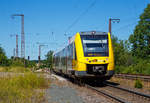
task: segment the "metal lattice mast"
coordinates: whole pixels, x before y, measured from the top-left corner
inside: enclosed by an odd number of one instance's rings
[[[21,16],[21,58],[24,58],[25,60],[25,41],[24,28],[24,15],[22,14],[16,14],[12,15],[12,17],[17,16]]]
[[[41,45],[40,43],[39,48],[39,57],[38,55],[39,64],[40,66],[41,54],[41,47],[45,46],[47,45]]]
[[[25,59],[25,41],[24,28],[24,15],[21,15],[22,19],[21,17],[21,57]]]
[[[15,59],[15,47],[13,50],[13,56]]]
[[[39,43],[39,54],[38,59],[39,65],[40,67],[41,55],[41,48],[45,46],[49,46],[47,45],[45,45],[41,43],[37,42],[38,45]]]
[[[16,35],[16,57],[18,57],[18,35]]]
[[[19,54],[18,49],[18,34],[14,35],[16,34],[11,34],[10,37],[11,37],[15,36],[16,38],[16,47],[14,51],[13,49],[13,53],[15,50],[15,57],[18,57],[18,52]]]

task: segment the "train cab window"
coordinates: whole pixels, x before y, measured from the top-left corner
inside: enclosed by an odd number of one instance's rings
[[[109,50],[108,45],[108,35],[81,35],[82,43],[84,52],[84,56],[88,57],[93,56],[97,56],[95,57],[102,56],[108,56],[109,52],[108,54],[108,48]]]

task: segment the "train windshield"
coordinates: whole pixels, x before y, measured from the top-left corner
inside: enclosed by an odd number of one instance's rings
[[[104,56],[108,56],[109,52],[108,54],[108,35],[81,35],[82,43],[83,44],[84,56],[89,57],[93,56],[97,57]]]

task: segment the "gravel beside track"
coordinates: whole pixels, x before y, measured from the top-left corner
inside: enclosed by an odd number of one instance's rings
[[[75,89],[67,87],[62,87],[52,84],[54,85],[50,85],[52,86],[48,89],[46,94],[48,95],[45,97],[50,97],[48,98],[47,98],[49,103],[83,103],[83,100],[77,95],[77,91]]]
[[[100,95],[95,92],[94,92],[91,90],[84,87],[81,87],[77,85],[72,83],[66,79],[67,80],[61,79],[59,78],[63,78],[59,76],[57,79],[57,76],[52,76],[52,75],[50,76],[51,84],[50,88],[46,90],[46,96],[45,94],[46,99],[46,103],[112,103],[114,102],[105,97]]]

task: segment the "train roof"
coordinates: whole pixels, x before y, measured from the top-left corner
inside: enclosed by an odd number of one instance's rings
[[[96,31],[82,31],[78,33],[81,35],[108,35],[108,32]],[[62,47],[53,53],[54,56],[55,54],[60,52],[61,50],[65,49],[68,44],[66,46]],[[74,36],[70,38],[69,43],[69,44],[73,42],[75,38],[75,34]]]
[[[81,35],[108,35],[108,33],[107,32],[97,31],[83,31],[79,32],[80,34]]]

